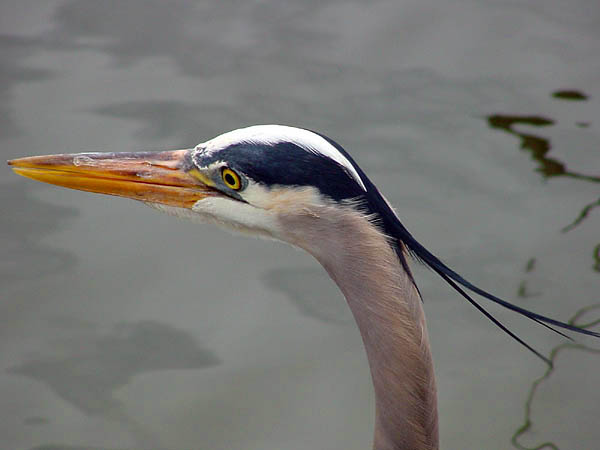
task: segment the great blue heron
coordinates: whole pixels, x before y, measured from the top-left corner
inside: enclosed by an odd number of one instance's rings
[[[412,255],[430,267],[497,326],[541,358],[547,359],[510,331],[466,293],[467,289],[550,328],[554,326],[595,336],[600,335],[538,314],[509,303],[477,287],[449,268],[413,238],[401,222],[389,203],[345,150],[331,139],[312,131],[281,125],[260,125],[228,132],[191,149],[160,152],[121,153],[87,153],[30,157],[8,161],[16,173],[37,180],[70,188],[137,199],[168,213],[214,223],[241,232],[280,240],[305,250],[320,262],[345,296],[360,330],[368,357],[376,399],[374,450],[438,449],[438,427],[436,389],[427,330],[419,292],[408,264],[408,256]]]

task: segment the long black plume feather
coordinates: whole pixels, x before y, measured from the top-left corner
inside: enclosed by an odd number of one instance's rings
[[[573,339],[549,325],[551,325],[582,334],[600,337],[600,333],[595,332],[553,319],[528,310],[515,305],[492,294],[476,286],[448,267],[412,237],[412,236],[398,220],[397,226],[401,227],[400,233],[402,236],[402,241],[413,255],[436,272],[452,287],[496,325],[514,339],[548,364],[552,365],[551,361],[536,350],[512,332],[501,323],[480,305],[457,284],[457,283],[489,300],[518,313],[546,327],[562,336]]]
[[[552,361],[540,353],[515,334],[504,325],[473,299],[459,286],[443,272],[440,272],[434,269],[441,277],[473,305],[477,309],[502,330],[514,339],[548,364],[552,367]]]
[[[600,337],[600,333],[581,328],[558,320],[547,317],[520,307],[491,294],[468,281],[448,267],[413,238],[409,234],[410,238],[405,243],[414,253],[415,255],[439,274],[444,274],[447,282],[447,277],[485,298],[494,302],[506,308],[516,312],[537,322],[541,322],[559,327],[579,333],[593,336]]]

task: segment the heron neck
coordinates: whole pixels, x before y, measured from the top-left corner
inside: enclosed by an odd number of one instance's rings
[[[438,450],[438,427],[436,389],[428,336],[420,297],[408,274],[402,267],[395,251],[384,236],[361,214],[353,210],[341,210],[335,207],[326,207],[313,214],[284,219],[294,222],[287,225],[293,230],[290,240],[310,253],[322,264],[345,296],[360,330],[369,361],[376,399],[376,412],[374,450]]]

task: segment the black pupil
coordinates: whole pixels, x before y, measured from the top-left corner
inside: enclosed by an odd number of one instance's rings
[[[236,183],[235,179],[232,174],[228,173],[226,173],[225,176],[225,180],[228,185],[235,185]]]

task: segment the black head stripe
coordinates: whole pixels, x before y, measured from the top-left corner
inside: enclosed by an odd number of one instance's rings
[[[196,163],[200,166],[206,166],[217,161],[226,161],[229,166],[243,173],[256,182],[269,187],[278,185],[289,186],[314,186],[324,195],[338,201],[357,197],[365,193],[355,180],[335,161],[323,155],[312,152],[296,144],[288,142],[282,142],[274,144],[264,144],[244,143],[234,144],[204,157],[201,152],[196,155]]]

